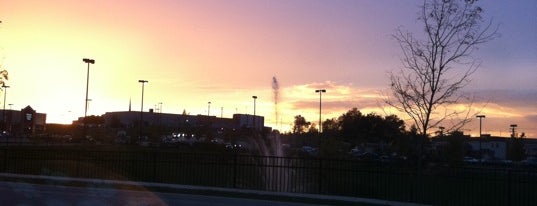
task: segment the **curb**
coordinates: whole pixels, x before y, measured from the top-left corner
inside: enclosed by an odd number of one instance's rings
[[[128,181],[95,179],[52,176],[26,175],[6,173],[0,173],[0,181],[21,182],[40,184],[49,184],[66,186],[85,187],[89,186],[93,187],[112,188],[132,190],[146,190],[155,192],[215,196],[219,196],[236,198],[270,200],[277,201],[315,204],[332,205],[386,205],[409,206],[422,206],[423,204],[410,203],[367,198],[339,196],[311,194],[291,193],[263,191],[242,189],[199,186],[181,185],[161,183]]]

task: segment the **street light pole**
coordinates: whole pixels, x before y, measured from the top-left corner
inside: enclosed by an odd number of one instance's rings
[[[8,123],[8,129],[10,130],[8,130],[11,135],[12,131],[12,121],[11,123],[12,119],[12,110],[11,112],[13,104],[9,103],[11,104],[8,104],[10,111],[10,115],[11,113]]]
[[[148,82],[147,80],[139,80],[138,82],[142,84],[141,102],[140,119],[140,131],[139,138],[142,138],[143,134],[143,111],[144,95],[144,91],[145,83],[149,83]]]
[[[3,85],[2,86],[4,89],[4,97],[2,117],[2,128],[4,132],[7,128],[6,121],[6,112],[5,110],[6,102],[7,88],[9,88],[9,86]]]
[[[257,128],[256,125],[256,120],[255,122],[256,118],[256,99],[259,97],[255,96],[252,96],[252,97],[254,101],[254,108],[253,123],[253,127],[255,132]]]
[[[89,72],[90,64],[94,64],[95,63],[95,59],[83,58],[83,62],[87,63],[87,80],[86,89],[85,102],[84,119],[84,125],[83,138],[86,138],[87,128],[87,117],[88,99],[89,79]]]
[[[479,156],[480,160],[479,160],[481,163],[482,155],[482,119],[485,118],[485,115],[478,115],[475,117],[479,118]]]
[[[322,141],[321,135],[322,125],[322,121],[321,116],[322,112],[321,107],[322,109],[322,93],[324,93],[327,91],[324,89],[319,89],[314,91],[317,93],[319,93],[319,129],[318,133],[319,139],[319,156],[322,157],[321,151]]]
[[[4,88],[4,95],[3,110],[2,121],[3,125],[4,125],[6,121],[4,120],[6,119],[5,116],[6,116],[5,114],[6,98],[7,92],[7,88],[11,87],[10,86],[2,85],[2,88]]]
[[[210,106],[211,102],[209,100],[208,105],[207,117],[208,116],[210,116]]]
[[[319,90],[315,90],[316,93],[319,93],[319,132],[318,130],[319,134],[320,134],[322,130],[322,124],[321,120],[322,122],[321,116],[322,97],[322,93],[326,93],[326,90],[325,89],[321,89]]]

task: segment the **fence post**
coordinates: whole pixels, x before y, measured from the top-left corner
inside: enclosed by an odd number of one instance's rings
[[[153,165],[152,178],[153,182],[157,182],[157,178],[156,180],[157,174],[156,176],[157,170],[157,152],[154,148],[153,150],[153,154],[152,157]]]
[[[75,173],[76,177],[80,177],[79,168],[79,163],[81,160],[81,156],[80,158],[81,152],[81,150],[79,150],[76,152],[74,153],[76,154],[74,160],[75,158]]]
[[[4,152],[3,165],[3,172],[6,173],[7,171],[7,148],[8,147],[4,148]]]
[[[512,171],[509,167],[507,170],[507,205],[512,205],[511,202],[512,202],[511,199],[512,187],[511,189],[512,185],[511,183],[512,179]]]
[[[236,182],[237,184],[237,154],[234,154],[233,157],[233,188],[236,188],[237,187]]]
[[[322,160],[321,158],[317,159],[319,160],[318,177],[318,193],[321,194],[322,192]]]
[[[420,159],[417,166],[416,171],[414,178],[415,178],[414,181],[416,184],[414,187],[414,197],[413,202],[418,203],[422,202],[421,201],[422,189],[423,189],[422,176],[423,169],[421,163],[421,159]]]

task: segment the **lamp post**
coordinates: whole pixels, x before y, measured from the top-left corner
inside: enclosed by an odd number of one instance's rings
[[[210,107],[211,103],[209,100],[208,105],[207,116],[210,116]]]
[[[319,156],[322,157],[321,150],[322,140],[321,136],[322,126],[322,121],[321,116],[322,112],[321,107],[322,109],[322,93],[324,93],[327,91],[324,89],[319,89],[314,91],[317,93],[319,93],[319,132],[318,130],[319,138]]]
[[[9,86],[3,85],[2,86],[4,89],[4,100],[3,104],[2,119],[2,128],[4,132],[6,128],[5,129],[6,123],[5,119],[6,114],[4,113],[6,113],[5,108],[7,88],[9,88]],[[9,143],[9,136],[8,134],[6,141],[6,145],[10,144]]]
[[[87,130],[87,117],[88,99],[89,79],[89,72],[90,64],[94,64],[95,63],[95,59],[83,58],[83,62],[86,63],[87,63],[87,80],[86,89],[85,102],[84,119],[84,125],[83,138],[87,137],[86,136]]]
[[[3,110],[2,120],[2,124],[5,125],[6,113],[5,115],[6,111],[5,113],[6,102],[7,88],[11,87],[10,86],[2,85],[2,88],[4,88],[4,95]]]
[[[148,82],[147,80],[139,80],[138,82],[142,84],[141,102],[140,119],[140,131],[139,138],[142,138],[143,134],[143,114],[144,92],[145,83],[149,83]]]
[[[479,160],[481,163],[482,155],[482,119],[485,118],[485,115],[477,115],[476,118],[479,118],[479,156],[480,160]]]
[[[254,108],[253,123],[253,127],[255,132],[257,128],[256,127],[256,120],[255,122],[256,118],[256,99],[259,97],[255,96],[252,96],[252,97],[254,101]]]
[[[11,112],[13,104],[11,103],[9,104],[8,105],[10,110],[10,114],[11,114],[9,118],[8,125],[9,132],[11,135],[12,131],[12,121],[11,123],[12,119],[12,110]]]
[[[326,93],[326,90],[324,89],[318,89],[320,90],[315,90],[316,93],[319,93],[319,134],[320,134],[322,130],[321,114],[322,98],[321,100],[322,96],[322,93]]]

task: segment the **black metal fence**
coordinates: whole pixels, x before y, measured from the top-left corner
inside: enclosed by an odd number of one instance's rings
[[[337,160],[258,156],[231,154],[206,154],[151,150],[135,151],[87,151],[83,150],[2,148],[0,152],[1,172],[8,173],[89,178],[154,182],[261,190],[269,191],[350,196],[439,205],[533,205],[537,203],[537,171],[529,168],[501,168],[463,167],[456,168],[443,166],[429,167],[418,170],[414,167],[392,164],[371,163],[347,160]]]

